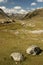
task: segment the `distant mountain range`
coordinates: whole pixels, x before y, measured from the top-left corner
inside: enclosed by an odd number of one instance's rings
[[[21,19],[26,15],[24,14],[20,14],[16,13],[16,14],[11,13],[7,13],[8,16],[13,19]]]
[[[5,13],[1,8],[0,11],[0,21],[6,21],[18,19],[22,19],[26,20],[29,19],[37,17],[36,18],[42,17],[43,19],[43,8],[41,9],[37,9],[33,11],[26,14],[27,15],[23,14],[17,14]]]

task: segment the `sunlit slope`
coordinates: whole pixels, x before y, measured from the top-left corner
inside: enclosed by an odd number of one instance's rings
[[[25,17],[24,18],[24,19],[28,19],[32,18],[36,17],[35,18],[39,17],[43,17],[43,8],[41,9],[37,9],[34,11],[27,13]]]

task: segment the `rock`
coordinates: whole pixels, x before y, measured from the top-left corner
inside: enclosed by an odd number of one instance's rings
[[[19,33],[19,31],[15,31],[15,35],[18,35]]]
[[[17,52],[15,53],[15,52],[10,55],[13,59],[15,62],[22,61],[24,60],[24,58],[23,54]]]
[[[26,53],[28,54],[37,55],[41,53],[41,49],[37,46],[35,45],[30,46],[28,49],[27,47]]]

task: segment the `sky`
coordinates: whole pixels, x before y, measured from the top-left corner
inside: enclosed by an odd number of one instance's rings
[[[0,0],[0,8],[2,8],[5,12],[10,13],[21,13],[21,14],[25,13],[25,14],[31,10],[34,10],[38,8],[43,8],[43,0]]]

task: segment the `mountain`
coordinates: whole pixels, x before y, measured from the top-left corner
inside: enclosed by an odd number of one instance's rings
[[[43,17],[43,8],[41,9],[37,9],[34,11],[27,13],[23,19],[28,19],[38,17]]]
[[[0,22],[9,20],[9,16],[1,9],[0,10]]]
[[[7,13],[8,16],[12,19],[21,19],[26,15],[24,14],[20,14],[16,13],[16,14],[11,13]]]

